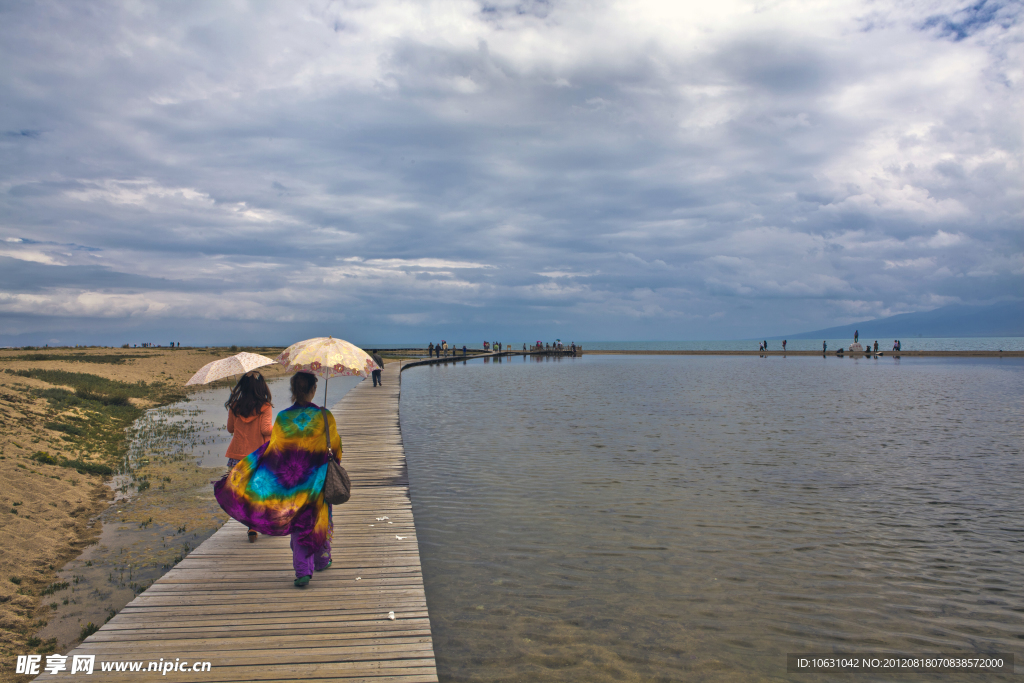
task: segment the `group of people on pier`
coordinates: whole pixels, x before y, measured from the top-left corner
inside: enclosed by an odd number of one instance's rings
[[[431,342],[428,347],[428,357],[432,358],[436,356],[438,358],[445,357],[449,357],[449,350],[453,356],[460,352],[458,348],[453,346],[450,349],[448,344],[444,339],[438,344],[436,345]],[[461,349],[462,356],[465,356],[469,353],[467,348],[464,344]]]
[[[525,342],[522,347],[523,352],[553,351],[566,352],[573,356],[577,355],[579,348],[573,341],[569,346],[564,345],[559,339],[549,344],[539,341],[530,348]],[[464,345],[460,348],[451,346],[443,339],[441,342],[435,345],[432,341],[427,348],[429,358],[439,358],[458,355],[461,351],[462,356],[468,356],[468,348]],[[498,341],[485,341],[482,342],[483,353],[497,353],[514,352],[514,347]]]

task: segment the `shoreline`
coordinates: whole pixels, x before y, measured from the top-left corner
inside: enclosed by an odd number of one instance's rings
[[[836,351],[831,349],[824,354],[820,351],[802,350],[783,351],[779,350],[760,351],[754,350],[593,350],[583,349],[581,355],[720,355],[743,356],[822,356],[836,357]],[[1024,357],[1024,351],[992,351],[978,350],[972,351],[904,350],[902,351],[880,351],[876,353],[857,353],[845,351],[843,356],[856,357],[876,356],[887,357],[990,357],[996,358],[1009,357]]]

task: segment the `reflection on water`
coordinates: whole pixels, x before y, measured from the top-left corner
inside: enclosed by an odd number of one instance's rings
[[[440,676],[445,681],[562,680],[829,680],[814,674],[786,674],[786,652],[1013,652],[1021,662],[1024,595],[1024,470],[1021,466],[1024,363],[1014,360],[586,356],[576,359],[514,360],[409,369],[403,376],[401,419]],[[965,673],[900,680],[971,680]]]

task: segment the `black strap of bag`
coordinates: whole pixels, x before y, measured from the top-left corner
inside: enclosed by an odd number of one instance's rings
[[[331,448],[329,426],[326,409],[321,407],[323,419],[328,458],[327,469],[324,486],[324,502],[333,505],[339,505],[348,501],[351,496],[351,481],[347,472],[335,458]]]

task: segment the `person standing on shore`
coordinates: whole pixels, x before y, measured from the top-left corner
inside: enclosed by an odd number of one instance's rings
[[[788,340],[783,340],[782,345],[782,349],[784,352],[786,351],[787,341]]]
[[[873,349],[874,353],[878,354],[878,342],[876,339],[874,342]]]
[[[823,340],[823,345],[822,350],[823,348],[823,354],[827,352],[827,344],[826,340]]]
[[[273,413],[270,390],[261,374],[254,370],[243,375],[232,390],[225,405],[228,411],[227,432],[233,436],[226,453],[229,473],[245,457],[267,442],[272,432],[273,421]],[[250,527],[248,531],[248,539],[251,543],[257,540],[258,533]]]
[[[432,342],[431,342],[428,347],[428,358],[432,358],[434,354],[434,346]]]
[[[856,343],[858,343],[859,339],[859,331],[857,330],[855,330],[854,341]]]
[[[325,570],[332,565],[331,544],[333,533],[332,506],[324,501],[324,481],[329,456],[340,462],[343,448],[332,412],[311,403],[316,391],[317,378],[310,373],[298,372],[290,379],[293,405],[278,414],[269,442],[248,455],[214,486],[214,494],[219,504],[231,517],[265,534],[277,536],[290,535],[296,587],[306,587],[315,571]]]
[[[374,349],[371,353],[371,357],[378,366],[379,368],[371,372],[374,387],[382,386],[382,371],[384,367],[384,361],[378,354],[378,350]]]

